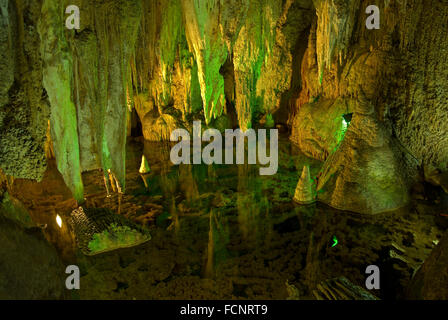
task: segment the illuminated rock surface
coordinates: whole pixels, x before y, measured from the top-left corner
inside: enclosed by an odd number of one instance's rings
[[[405,5],[397,1],[385,2],[381,7],[381,26],[379,30],[366,30],[364,2],[305,0],[292,1],[236,0],[226,3],[214,0],[126,1],[110,0],[94,4],[90,1],[78,1],[82,19],[80,31],[66,30],[63,15],[64,3],[48,0],[38,3],[24,0],[20,5],[3,0],[0,43],[2,47],[0,100],[2,125],[0,163],[7,175],[40,180],[46,167],[45,144],[52,144],[59,170],[78,201],[84,200],[81,172],[98,168],[112,172],[124,191],[125,187],[125,138],[133,129],[127,119],[138,118],[145,139],[155,141],[168,140],[172,130],[179,127],[190,129],[192,120],[199,119],[211,127],[225,126],[246,128],[257,127],[268,116],[293,128],[291,138],[309,155],[323,161],[332,153],[341,138],[339,118],[365,99],[373,104],[378,122],[385,124],[408,152],[419,161],[446,171],[448,163],[446,130],[448,121],[444,82],[448,68],[444,65],[446,50],[437,50],[448,44],[437,28],[446,25],[447,5],[434,0],[431,4],[418,0]],[[415,21],[421,21],[425,29],[416,32]],[[46,134],[48,119],[51,127],[51,142]],[[22,35],[9,41],[12,33]],[[420,10],[424,3],[429,9]]]
[[[371,116],[354,113],[353,118],[344,138],[335,152],[331,154],[324,164],[319,180],[318,191],[318,199],[338,209],[370,214],[374,214],[386,211],[390,211],[405,206],[409,200],[409,190],[402,164],[397,156],[399,149],[384,127]]]
[[[301,204],[309,204],[315,202],[316,198],[314,182],[310,176],[310,171],[308,166],[304,166],[303,170],[296,188],[294,195],[294,201],[295,201]]]
[[[367,30],[365,9],[371,1],[339,0],[147,0],[39,0],[0,0],[0,193],[22,202],[36,223],[49,225],[43,232],[64,259],[73,258],[73,238],[64,223],[60,231],[55,222],[56,213],[64,219],[82,201],[95,208],[104,207],[155,230],[153,240],[141,247],[81,261],[88,271],[83,277],[88,285],[81,297],[159,297],[272,298],[284,297],[286,279],[297,288],[299,297],[311,297],[309,290],[324,280],[354,274],[351,283],[362,285],[362,263],[383,263],[393,284],[378,295],[382,297],[403,297],[401,289],[408,285],[411,272],[428,257],[435,237],[446,225],[448,154],[448,36],[448,3],[440,0],[377,1],[381,16],[379,30]],[[194,120],[201,121],[202,129],[282,128],[279,147],[279,172],[273,177],[255,176],[255,167],[172,166],[169,145],[164,145],[173,130],[181,127],[191,131]],[[318,183],[317,207],[305,209],[293,201],[297,178],[306,165]],[[66,29],[64,9],[70,4],[78,5],[81,17],[80,30]],[[139,172],[143,153],[151,170],[143,182]],[[406,247],[401,255],[387,255],[392,242]],[[8,221],[4,226],[7,235],[23,233]],[[327,244],[337,233],[340,243],[330,251]],[[107,266],[109,262],[125,270],[125,276]],[[143,286],[139,272],[149,279],[150,289]],[[26,235],[16,240],[25,243],[35,236]],[[217,239],[228,241],[226,248],[218,246]],[[361,251],[368,247],[367,259]],[[139,147],[129,145],[138,141]]]

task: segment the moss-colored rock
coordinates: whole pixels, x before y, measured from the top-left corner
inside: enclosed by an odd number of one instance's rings
[[[0,299],[58,299],[67,298],[68,291],[65,287],[65,269],[53,246],[48,243],[41,230],[37,228],[25,230],[22,226],[4,217],[0,211],[0,254],[1,258],[0,269]]]
[[[417,272],[413,278],[408,288],[408,298],[411,299],[438,300],[447,300],[448,298],[448,233],[445,233],[444,237],[443,237]]]
[[[309,166],[304,166],[299,180],[295,191],[293,200],[300,204],[310,204],[316,202],[316,198],[315,185],[314,181],[311,179]]]
[[[400,152],[397,143],[390,135],[385,127],[372,116],[354,113],[352,120],[343,140],[337,150],[329,156],[324,165],[318,181],[318,200],[338,209],[368,214],[375,214],[394,210],[404,206],[409,203],[409,185],[399,156]]]
[[[7,191],[3,196],[2,201],[0,205],[0,214],[9,219],[21,225],[22,227],[27,228],[35,227],[35,224],[32,219],[24,205],[19,201],[10,195]]]
[[[343,138],[346,128],[343,116],[345,114],[352,113],[354,102],[348,99],[347,100],[341,99],[336,100],[328,99],[323,99],[313,103],[309,103],[302,106],[294,119],[290,139],[297,144],[304,153],[316,159],[324,161],[331,153],[335,151]]]
[[[46,135],[46,127],[49,111],[47,100],[42,84],[42,66],[40,54],[40,39],[37,30],[37,25],[40,14],[40,1],[15,1],[1,0],[0,5],[1,10],[0,17],[0,167],[7,174],[14,177],[32,179],[40,181],[47,166],[44,150]]]

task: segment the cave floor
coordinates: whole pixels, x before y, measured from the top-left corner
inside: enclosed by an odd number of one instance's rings
[[[381,289],[371,292],[382,299],[401,299],[412,274],[421,264],[441,237],[442,231],[435,222],[442,210],[436,206],[420,201],[394,212],[370,216],[336,210],[319,203],[308,206],[297,205],[291,201],[303,165],[310,165],[312,176],[320,170],[321,163],[303,156],[288,140],[281,139],[279,146],[279,166],[277,174],[272,176],[259,176],[257,166],[231,165],[208,166],[204,165],[172,166],[169,160],[169,146],[159,143],[131,141],[128,145],[127,162],[126,194],[113,193],[107,198],[102,173],[97,170],[84,173],[86,207],[105,207],[147,227],[153,239],[136,247],[121,249],[93,256],[84,256],[76,247],[73,235],[65,225],[60,229],[53,220],[57,213],[67,222],[70,213],[76,206],[54,165],[50,164],[43,181],[38,183],[16,178],[13,187],[13,194],[26,205],[36,223],[48,225],[44,232],[47,238],[57,249],[65,263],[79,265],[81,272],[81,289],[72,293],[73,299],[288,299],[287,282],[297,287],[296,296],[302,299],[314,299],[312,292],[318,283],[330,278],[344,276],[354,283],[364,287],[366,266],[373,264],[378,265],[381,271]],[[143,153],[148,160],[152,171],[145,176],[147,187],[138,171]],[[339,243],[333,246],[335,236]]]

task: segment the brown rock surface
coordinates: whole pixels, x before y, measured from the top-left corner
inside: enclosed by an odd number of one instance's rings
[[[1,259],[0,268],[0,299],[60,299],[66,297],[67,292],[65,286],[65,270],[63,265],[54,248],[47,241],[39,228],[27,228],[16,220],[10,220],[3,215],[3,210],[10,211],[13,206],[23,215],[23,206],[15,200],[13,205],[9,205],[6,209],[4,203],[0,209],[0,255]]]
[[[126,122],[135,107],[144,135],[147,140],[166,140],[175,127],[189,127],[195,118],[210,126],[255,127],[266,124],[267,115],[274,124],[288,123],[292,128],[292,139],[309,155],[322,161],[328,158],[340,141],[340,118],[343,113],[354,111],[358,100],[366,99],[373,107],[376,121],[387,127],[392,136],[423,165],[432,165],[446,172],[448,168],[447,101],[448,40],[444,33],[448,20],[448,4],[438,0],[389,1],[379,2],[381,25],[379,30],[368,30],[365,25],[367,0],[358,1],[288,0],[234,0],[230,1],[196,0],[145,1],[139,0],[75,1],[82,13],[81,28],[77,31],[65,29],[63,11],[65,4],[55,0],[25,1],[18,2],[1,0],[0,63],[0,166],[7,175],[41,180],[47,164],[44,151],[47,125],[50,118],[51,136],[58,169],[77,200],[83,201],[82,171],[96,169],[111,170],[124,190],[125,178],[125,148],[127,132],[133,127]],[[392,147],[393,156],[413,170],[396,150]]]
[[[301,204],[310,204],[316,201],[315,187],[312,179],[311,179],[309,166],[304,166],[303,170],[296,188],[293,200]]]
[[[47,121],[49,114],[48,101],[42,83],[42,66],[40,54],[40,42],[37,25],[40,14],[40,1],[16,1],[1,0],[0,5],[1,10],[0,17],[0,166],[7,175],[22,178],[41,180],[47,165],[44,150]]]
[[[331,99],[327,99],[305,104],[300,108],[294,119],[292,127],[292,133],[290,139],[297,144],[304,153],[316,159],[323,161],[335,150],[343,137],[344,130],[343,115],[351,113],[353,108],[350,100],[339,99],[335,100]]]
[[[355,113],[343,140],[338,148],[326,161],[319,178],[318,193],[318,199],[338,209],[370,214],[374,214],[397,209],[406,205],[409,200],[406,176],[398,157],[399,151],[395,141],[391,138],[385,127],[372,116]]]
[[[429,256],[415,275],[409,287],[409,298],[412,299],[439,300],[448,300],[448,233],[447,231],[438,244],[433,250]]]

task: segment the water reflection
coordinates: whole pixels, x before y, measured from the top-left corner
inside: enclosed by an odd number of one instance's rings
[[[171,220],[168,230],[173,231],[180,244],[189,248],[196,261],[203,261],[201,277],[218,280],[226,276],[235,277],[244,283],[253,277],[259,286],[266,276],[283,288],[279,291],[286,293],[285,281],[289,281],[299,287],[302,295],[312,297],[312,290],[318,283],[331,277],[348,276],[356,283],[363,284],[365,266],[372,264],[382,264],[386,270],[385,277],[397,277],[394,283],[404,281],[413,271],[416,261],[421,260],[429,253],[429,238],[437,237],[440,230],[434,229],[401,253],[409,256],[407,266],[397,262],[396,256],[385,256],[390,248],[403,241],[401,236],[407,232],[422,229],[421,222],[415,217],[411,208],[399,212],[371,217],[335,210],[320,204],[303,206],[295,204],[291,201],[297,182],[299,169],[308,164],[313,175],[318,174],[321,164],[305,157],[288,143],[281,143],[280,148],[280,166],[277,176],[260,176],[257,165],[188,165],[171,166],[169,159],[169,145],[145,144],[144,152],[152,169],[150,178],[153,194],[159,192],[163,195]],[[235,284],[239,292],[248,284]],[[391,269],[391,261],[400,265]],[[339,240],[336,246],[333,241],[335,237]],[[408,225],[403,224],[403,218],[408,221]]]
[[[210,225],[209,226],[209,237],[207,249],[207,256],[205,270],[205,277],[214,277],[220,266],[222,262],[226,261],[228,259],[229,255],[227,248],[230,236],[229,232],[230,232],[226,217],[220,212],[216,212],[215,210],[211,210],[209,216]]]
[[[113,193],[108,199],[101,171],[83,173],[87,207],[105,207],[149,228],[153,239],[138,247],[118,250],[92,257],[86,257],[78,253],[67,257],[67,252],[75,251],[74,242],[60,240],[64,238],[71,239],[69,230],[59,228],[53,218],[57,212],[64,220],[70,212],[70,206],[58,206],[58,188],[47,188],[42,192],[27,182],[27,188],[34,198],[28,199],[22,194],[21,201],[32,210],[34,220],[48,224],[48,237],[65,256],[67,263],[81,265],[83,276],[80,297],[109,299],[208,298],[222,299],[239,298],[264,299],[287,299],[287,284],[297,287],[301,299],[313,298],[312,291],[319,282],[334,277],[344,276],[362,286],[365,279],[365,267],[370,264],[377,264],[390,285],[377,294],[383,297],[399,295],[414,271],[423,261],[434,246],[433,241],[443,233],[433,222],[433,207],[416,214],[413,207],[373,217],[338,211],[318,203],[306,206],[297,205],[292,200],[301,168],[309,164],[312,177],[319,171],[321,164],[302,155],[288,141],[281,141],[279,148],[279,170],[275,176],[260,176],[257,165],[172,165],[170,159],[171,144],[162,143],[129,144],[127,155],[127,169],[126,192],[121,195]],[[147,160],[150,171],[143,175],[139,173],[143,154]],[[43,185],[56,185],[53,178]],[[334,235],[339,243],[333,247]],[[44,202],[48,198],[55,201]]]

